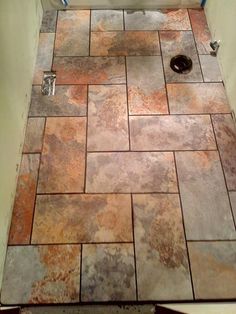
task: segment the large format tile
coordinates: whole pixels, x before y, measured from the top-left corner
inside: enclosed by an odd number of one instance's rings
[[[95,151],[129,150],[129,144],[127,104],[126,86],[100,86],[93,86],[89,86],[88,120],[88,145],[87,143],[88,150]]]
[[[126,83],[125,70],[125,62],[123,57],[54,57],[53,70],[57,72],[57,84],[117,84]]]
[[[40,244],[55,243],[68,243],[101,242],[125,242],[132,241],[131,199],[129,195],[122,195],[86,194],[68,195],[38,195],[36,203],[32,239],[32,243]]]
[[[136,300],[135,273],[133,244],[104,244],[92,245],[83,245],[82,266],[81,301],[115,301]]]
[[[236,130],[235,123],[230,115],[213,115],[212,118],[214,128],[219,149],[225,175],[227,185],[229,190],[236,190]]]
[[[35,198],[37,182],[39,163],[39,154],[26,154],[28,155],[23,155],[19,174],[16,193],[13,211],[10,231],[9,236],[9,244],[28,244],[30,241],[31,232],[33,215]]]
[[[228,103],[224,87],[222,83],[189,83],[186,84],[167,84],[167,88],[169,104],[170,112],[172,114],[178,114],[211,113],[227,113],[231,111]]]
[[[82,192],[84,189],[85,155],[86,119],[81,117],[77,118],[66,118],[47,118],[44,141],[40,170],[38,188],[38,192],[43,193],[53,193]]]
[[[191,27],[189,19],[187,10],[183,9],[175,9],[173,10],[168,10],[144,11],[130,11],[132,10],[125,11],[125,29],[128,30],[191,30]]]
[[[120,152],[116,153],[89,153],[87,159],[87,167],[86,190],[88,193],[99,192],[105,193],[114,192],[119,193],[123,192],[127,193],[134,192],[177,192],[177,188],[174,162],[172,153],[144,152]]]
[[[182,82],[201,82],[203,81],[198,57],[193,36],[192,31],[161,31],[160,36],[161,48],[163,56],[164,69],[167,83]],[[177,55],[185,55],[191,58],[193,65],[192,69],[189,73],[181,74],[175,72],[171,69],[170,64],[171,58]]]
[[[232,209],[234,217],[235,222],[236,220],[236,192],[231,192],[229,193]]]
[[[42,84],[43,74],[44,71],[49,71],[51,70],[53,54],[54,39],[55,35],[54,33],[40,33],[39,37],[39,41],[37,57],[34,72],[33,84],[37,84],[40,85]]]
[[[147,56],[156,55],[160,55],[160,51],[159,40],[158,32],[153,31],[149,32],[141,31],[125,31],[123,32],[120,31],[116,32],[91,32],[91,42],[90,55],[93,56],[138,56],[142,55]]]
[[[207,23],[205,14],[203,9],[189,9],[189,14],[195,39],[197,47],[197,49],[199,54],[210,54],[211,49],[210,46],[211,36]]]
[[[91,31],[112,31],[123,30],[123,10],[92,10],[91,13]]]
[[[58,16],[57,28],[55,44],[55,50],[54,52],[56,56],[89,56],[89,32],[90,14],[90,10],[66,10],[64,11],[59,11]]]
[[[28,304],[33,303],[37,304],[42,303],[68,303],[79,302],[80,284],[80,245],[51,245],[49,246],[16,246],[8,248],[6,260],[1,298],[1,302],[5,304]]]
[[[31,103],[29,114],[29,116],[86,116],[87,108],[87,86],[83,85],[69,85],[67,86],[56,86],[55,95],[51,96],[46,96],[42,95],[41,88],[40,86],[33,86],[32,90]]]
[[[216,145],[210,117],[206,115],[178,115],[172,116],[169,115],[165,116],[136,116],[130,117],[130,133],[131,149],[140,151],[167,150],[201,150],[216,149]]]
[[[55,10],[52,10],[48,11],[44,11],[43,16],[41,28],[40,32],[41,31],[43,33],[55,33],[56,29],[57,13],[57,11]]]
[[[151,56],[147,57],[127,57],[127,71],[128,89],[128,93],[129,113],[132,114],[156,114],[154,113],[163,114],[168,113],[168,109],[164,77],[162,64],[161,57],[157,56]]]
[[[216,57],[209,55],[200,55],[199,57],[200,59],[204,82],[221,82],[222,80],[222,78],[219,65]]]
[[[236,242],[196,242],[194,243],[188,243],[194,289],[196,299],[235,299],[236,297]]]
[[[44,118],[29,118],[27,122],[24,145],[23,150],[24,153],[30,153],[41,152],[42,148],[44,130],[45,120]]]
[[[188,240],[208,240],[231,239],[236,239],[236,235],[226,187],[219,157],[218,152],[214,151],[206,152],[176,152],[176,158],[180,190],[182,200],[186,234]]]
[[[133,195],[134,213],[134,228],[137,270],[137,277],[139,300],[184,300],[193,298],[191,284],[186,246],[185,241],[180,204],[178,195],[158,194]]]

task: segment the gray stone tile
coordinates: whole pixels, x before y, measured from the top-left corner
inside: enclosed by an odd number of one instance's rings
[[[44,132],[45,118],[29,118],[27,122],[27,124],[25,136],[25,140],[23,150],[24,153],[33,153],[40,152],[42,151],[43,137]]]
[[[52,10],[48,11],[44,11],[43,16],[42,24],[41,26],[41,30],[39,30],[43,33],[53,33],[57,30],[56,29],[57,11],[55,10]]]
[[[222,78],[220,68],[216,57],[209,55],[199,55],[201,66],[203,74],[204,82],[221,82],[222,80]]]
[[[91,13],[91,31],[114,31],[123,30],[123,10],[92,10]]]
[[[233,212],[235,221],[236,221],[236,192],[230,192],[229,195],[230,195],[230,199]]]
[[[236,238],[236,234],[226,188],[218,152],[214,151],[203,151],[199,152],[176,152],[176,159],[183,209],[187,239],[190,240],[205,240],[234,239]]]

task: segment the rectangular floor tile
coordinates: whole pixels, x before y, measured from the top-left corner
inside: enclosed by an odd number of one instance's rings
[[[160,55],[160,51],[159,40],[158,32],[153,31],[149,32],[141,31],[120,31],[116,32],[91,32],[91,42],[90,55],[93,56],[138,56],[142,55],[147,56],[156,55]]]
[[[27,124],[25,136],[25,140],[23,150],[24,153],[32,153],[41,152],[42,148],[44,130],[45,120],[44,118],[29,118],[27,122]]]
[[[193,281],[194,288],[196,299],[235,299],[236,297],[236,242],[205,242],[200,243],[196,242],[197,243],[188,243],[189,253],[190,257]]]
[[[52,245],[48,246],[16,246],[8,248],[4,273],[3,285],[1,297],[1,302],[7,305],[13,304],[64,303],[70,303],[79,302],[80,286],[80,258],[81,250],[80,245]]]
[[[203,9],[189,9],[189,14],[195,39],[197,47],[198,53],[201,54],[210,54],[211,49],[210,46],[211,36],[207,23],[206,17]]]
[[[121,195],[87,194],[73,195],[65,194],[63,195],[38,195],[36,204],[32,238],[32,243],[36,244],[59,243],[109,242],[128,242],[133,240],[132,233],[131,202],[131,195]]]
[[[42,24],[41,26],[41,30],[39,30],[43,33],[55,33],[56,29],[57,13],[57,11],[55,10],[51,10],[49,11],[44,11],[43,16]]]
[[[228,103],[227,98],[224,87],[222,83],[194,83],[186,84],[167,84],[167,88],[169,104],[170,112],[172,114],[178,114],[211,113],[228,113],[231,111]]]
[[[222,162],[225,175],[227,184],[229,190],[236,190],[236,128],[235,123],[230,115],[213,115],[212,118],[214,128]]]
[[[92,10],[91,13],[91,31],[112,31],[123,30],[123,10]]]
[[[185,300],[193,298],[191,284],[186,246],[185,241],[180,203],[178,195],[158,194],[147,194],[143,195],[133,195],[134,213],[134,226],[135,244],[137,267],[137,276],[139,300]]]
[[[236,192],[230,192],[229,195],[230,195],[230,199],[233,213],[235,222],[236,220]]]
[[[54,39],[55,35],[54,33],[40,33],[39,40],[38,52],[36,62],[34,73],[33,84],[37,84],[40,85],[42,84],[43,74],[44,71],[49,71],[51,70],[53,54]]]
[[[127,57],[127,70],[128,90],[128,94],[129,114],[139,114],[141,115],[146,114],[164,114],[168,113],[168,107],[167,102],[165,85],[162,62],[161,57],[157,56],[150,56],[146,57]]]
[[[180,190],[182,200],[186,234],[188,240],[211,240],[236,239],[236,234],[224,179],[218,152],[203,152],[176,152],[176,159]]]
[[[160,34],[161,49],[163,55],[164,69],[167,83],[182,82],[201,82],[203,81],[198,57],[193,36],[192,31],[161,31]],[[189,73],[181,74],[175,72],[171,69],[170,64],[171,58],[177,55],[185,55],[191,58],[193,64],[192,69]]]
[[[187,9],[175,9],[171,10],[141,11],[143,10],[137,11],[129,10],[125,11],[125,29],[128,30],[191,30],[191,27],[189,19]]]
[[[222,80],[222,78],[220,68],[216,57],[209,55],[200,55],[199,58],[200,58],[201,66],[203,74],[204,82],[221,82]]]
[[[82,278],[81,297],[82,301],[129,301],[136,300],[135,273],[133,244],[102,244],[94,245],[83,245],[82,264]]]
[[[54,57],[53,70],[57,72],[57,84],[119,84],[126,83],[125,70],[125,61],[123,57]]]
[[[83,85],[72,85],[58,86],[57,84],[54,96],[46,96],[42,95],[41,88],[40,86],[33,86],[32,90],[31,103],[29,114],[29,116],[76,116],[86,116],[87,108],[87,86]]]
[[[102,85],[104,86],[93,85],[89,85],[89,92],[88,115],[88,142],[87,146],[89,151],[96,151],[129,150],[128,120],[127,107],[127,101],[126,86],[116,85],[110,86]]]
[[[79,192],[83,192],[84,188],[85,156],[86,119],[81,117],[77,118],[66,118],[47,118],[41,163],[40,170],[38,188],[38,193],[56,193]]]
[[[123,192],[127,193],[142,192],[177,192],[175,169],[173,157],[173,153],[143,152],[121,152],[119,153],[89,153],[87,159],[87,168],[86,191],[89,193],[107,193],[111,192],[119,193]]]
[[[66,10],[64,11],[59,11],[58,16],[57,28],[55,44],[55,48],[54,52],[56,56],[89,56],[89,34],[90,14],[90,10]]]
[[[130,131],[131,149],[140,151],[167,150],[201,150],[216,149],[216,145],[210,117],[206,115],[178,115],[172,116],[166,115],[168,116],[149,116],[143,117],[136,116],[130,117]]]
[[[12,218],[10,231],[9,236],[9,244],[29,244],[30,240],[34,207],[35,198],[37,183],[39,163],[39,154],[27,154],[23,155],[20,168],[16,192]]]

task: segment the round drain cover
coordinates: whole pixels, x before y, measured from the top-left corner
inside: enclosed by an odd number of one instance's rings
[[[171,59],[170,66],[172,70],[176,72],[181,74],[185,74],[190,72],[192,68],[192,60],[188,57],[184,55],[177,55]]]

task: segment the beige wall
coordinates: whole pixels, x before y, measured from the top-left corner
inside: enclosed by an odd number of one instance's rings
[[[40,0],[0,0],[0,288],[1,286],[2,273],[5,255],[8,232],[10,222],[17,175],[17,165],[19,165],[26,121],[30,98],[33,70],[37,49],[39,28],[41,21],[42,9]]]
[[[205,9],[208,22],[212,35],[213,39],[221,40],[221,44],[218,55],[218,58],[222,72],[224,81],[228,96],[231,108],[236,112],[236,0],[229,0],[225,1],[219,0],[207,0]]]

